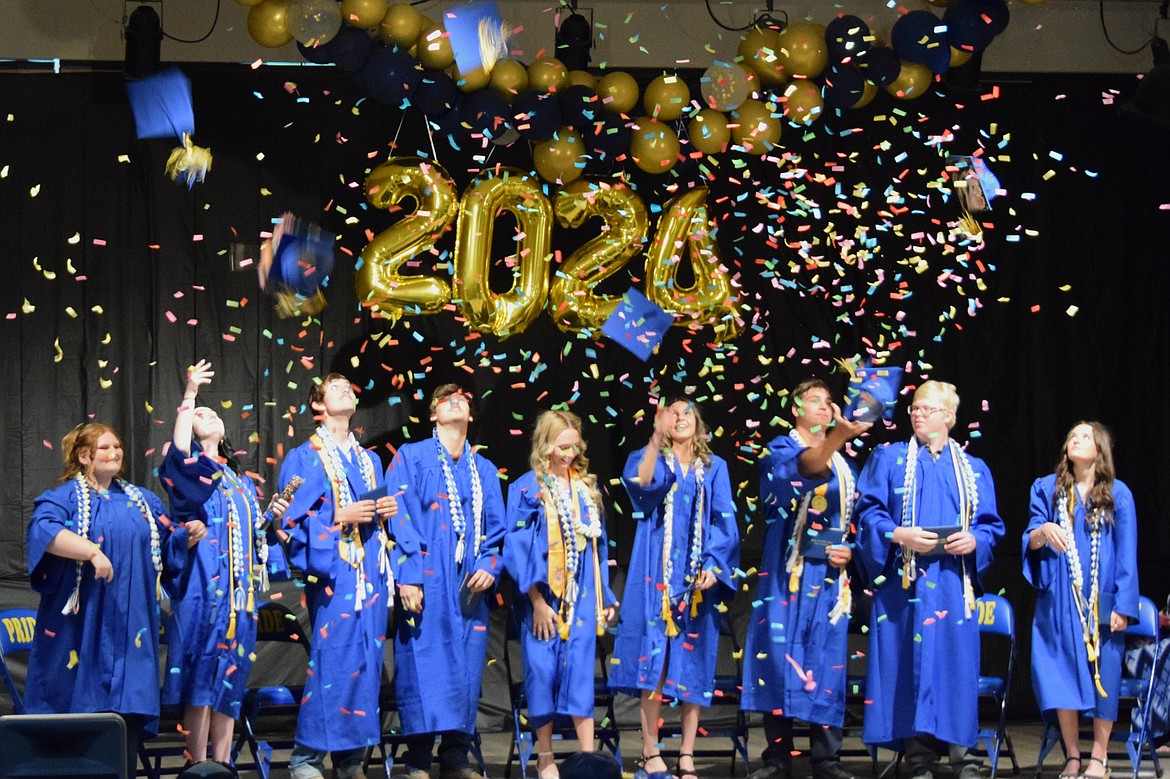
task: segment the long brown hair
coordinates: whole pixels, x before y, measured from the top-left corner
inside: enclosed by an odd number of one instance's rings
[[[1083,424],[1091,427],[1094,444],[1097,450],[1097,456],[1094,462],[1094,483],[1089,493],[1085,498],[1086,506],[1091,510],[1096,509],[1104,512],[1106,521],[1112,522],[1114,507],[1112,488],[1115,477],[1115,472],[1112,451],[1112,436],[1108,428],[1099,422],[1082,420],[1074,424],[1067,434],[1055,470],[1056,477],[1054,502],[1067,499],[1068,491],[1075,485],[1075,475],[1073,466],[1068,456],[1068,444],[1076,428]]]
[[[80,473],[87,474],[86,468],[81,462],[79,457],[82,452],[89,452],[92,466],[93,456],[100,438],[107,432],[113,434],[118,440],[118,445],[124,448],[122,440],[113,428],[103,423],[84,423],[75,427],[66,434],[62,440],[62,453],[64,468],[58,484],[64,483]],[[124,474],[121,469],[116,476],[120,477]],[[123,469],[126,460],[123,456]]]
[[[710,465],[711,450],[708,441],[709,436],[707,427],[703,419],[698,405],[685,397],[678,396],[667,399],[666,408],[670,408],[676,403],[686,403],[693,413],[695,421],[695,428],[692,440],[692,457],[701,459],[706,465]],[[674,441],[667,432],[666,439],[667,446],[674,450]]]
[[[586,455],[587,445],[583,435],[581,419],[572,412],[564,410],[546,410],[537,417],[532,438],[532,447],[530,455],[530,466],[539,477],[545,474],[551,474],[551,457],[555,450],[555,441],[566,429],[573,429],[582,435],[579,451],[570,465],[571,472],[582,481],[590,491],[600,514],[604,514],[601,495],[596,485],[597,477],[588,471],[589,461]],[[555,514],[555,503],[551,503],[553,496],[544,494],[547,512],[551,504],[551,511]]]

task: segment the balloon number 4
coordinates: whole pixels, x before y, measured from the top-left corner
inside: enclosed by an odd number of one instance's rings
[[[655,234],[647,247],[648,212],[640,196],[622,181],[580,178],[559,189],[551,203],[534,176],[518,169],[496,167],[477,176],[460,199],[453,181],[437,163],[415,157],[394,158],[374,168],[365,181],[366,199],[379,210],[393,210],[407,197],[416,201],[415,210],[378,234],[364,248],[355,283],[360,301],[394,322],[403,316],[435,314],[454,304],[471,329],[505,338],[524,331],[546,307],[560,328],[567,331],[597,331],[621,301],[621,297],[595,293],[595,286],[618,272],[645,247],[645,296],[674,317],[674,325],[688,328],[713,327],[716,342],[736,337],[742,330],[740,303],[714,237],[715,226],[707,207],[708,188],[697,187],[675,196],[663,209]],[[513,268],[513,286],[498,294],[489,285],[493,231],[499,215],[506,210],[516,221],[516,250],[507,261]],[[429,252],[456,223],[454,286],[442,277],[401,273],[415,257]],[[599,233],[570,254],[550,282],[553,218],[564,228],[578,227],[594,216],[604,221]],[[683,287],[677,277],[684,258],[690,261],[692,282]]]

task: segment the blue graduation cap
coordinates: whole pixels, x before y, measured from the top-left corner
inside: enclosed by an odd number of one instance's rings
[[[321,288],[326,284],[335,264],[334,246],[335,236],[314,225],[303,222],[289,212],[282,217],[266,250],[262,252],[259,269],[261,288],[275,296],[277,311],[282,317],[317,313],[325,307],[325,300]]]
[[[664,338],[667,331],[673,322],[673,316],[662,309],[636,289],[630,288],[623,296],[615,309],[602,326],[602,332],[619,345],[628,350],[643,361],[647,361]]]
[[[903,368],[878,366],[851,369],[850,383],[846,390],[847,405],[842,415],[847,419],[861,422],[872,423],[883,417],[888,420],[893,418],[903,374]]]
[[[212,164],[210,149],[195,146],[191,140],[195,126],[190,79],[176,67],[170,67],[144,79],[126,82],[126,89],[135,120],[137,137],[141,139],[174,137],[180,139],[181,145],[173,150],[166,165],[166,171],[174,181],[183,175],[189,188],[197,181],[203,181]]]
[[[478,0],[453,8],[443,15],[443,24],[449,35],[449,39],[460,73],[466,74],[480,68],[490,72],[497,61],[507,55],[507,31],[502,20],[495,0]]]

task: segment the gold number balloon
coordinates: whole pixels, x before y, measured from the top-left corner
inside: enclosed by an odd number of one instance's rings
[[[519,169],[500,167],[483,172],[469,186],[460,202],[456,244],[456,301],[470,328],[482,332],[491,332],[503,339],[524,331],[543,309],[548,295],[551,252],[552,207],[535,177]],[[513,268],[513,286],[506,292],[498,295],[490,288],[491,253],[495,222],[504,210],[515,217],[517,234],[515,254],[506,260]]]
[[[674,197],[664,209],[646,260],[646,296],[664,310],[676,315],[675,324],[693,329],[705,325],[714,326],[716,342],[722,342],[739,334],[742,328],[739,312],[738,296],[732,290],[730,277],[721,257],[706,203],[709,191],[706,187],[697,187]],[[684,252],[690,257],[694,283],[688,287],[680,286],[677,276]]]
[[[549,297],[549,312],[559,327],[565,331],[598,330],[620,302],[620,296],[599,295],[594,292],[596,286],[622,269],[641,248],[648,234],[647,210],[640,196],[624,182],[598,179],[581,179],[570,184],[556,195],[554,210],[558,223],[565,227],[580,227],[590,217],[600,217],[605,224],[601,232],[572,253],[555,275]]]
[[[434,314],[442,311],[451,298],[451,287],[444,279],[432,276],[402,276],[399,272],[411,259],[431,249],[439,238],[450,228],[456,217],[458,198],[456,187],[446,172],[436,163],[415,157],[403,157],[389,160],[375,168],[365,179],[366,199],[378,209],[388,210],[406,198],[414,198],[416,210],[374,237],[361,253],[363,262],[356,275],[355,285],[359,301],[375,308],[394,324],[403,314]]]

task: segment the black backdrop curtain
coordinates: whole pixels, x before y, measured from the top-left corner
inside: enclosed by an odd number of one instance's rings
[[[171,141],[137,141],[119,73],[0,74],[0,214],[2,380],[10,399],[0,422],[0,579],[25,579],[24,534],[32,500],[59,476],[61,435],[86,418],[109,422],[125,437],[130,479],[162,492],[154,474],[181,394],[184,368],[200,356],[212,359],[218,375],[203,400],[218,408],[247,468],[271,483],[284,453],[312,430],[304,399],[314,378],[338,369],[362,389],[357,425],[385,461],[400,442],[430,435],[425,398],[443,381],[460,381],[476,393],[479,412],[474,437],[510,479],[527,470],[528,433],[536,410],[567,400],[586,421],[590,458],[610,489],[612,554],[625,565],[634,524],[617,478],[628,454],[647,440],[650,391],[687,392],[699,400],[716,437],[712,448],[729,460],[744,527],[756,515],[756,452],[791,414],[780,392],[813,373],[844,387],[831,359],[874,350],[911,369],[910,384],[928,376],[956,383],[963,401],[955,436],[990,463],[1007,532],[986,583],[1016,603],[1025,640],[1033,600],[1018,570],[1030,482],[1051,470],[1064,433],[1078,419],[1100,419],[1115,430],[1117,471],[1138,499],[1142,591],[1160,602],[1170,588],[1167,506],[1167,310],[1162,304],[1170,203],[1170,131],[1119,109],[1134,85],[1133,78],[1084,76],[1005,80],[995,89],[896,103],[883,95],[869,108],[824,120],[809,132],[785,127],[784,146],[765,159],[726,154],[713,161],[690,160],[665,177],[631,176],[654,213],[675,191],[705,183],[725,262],[738,274],[748,308],[746,332],[726,349],[713,348],[709,331],[673,331],[647,364],[607,342],[561,333],[547,314],[510,340],[474,335],[452,314],[408,318],[392,327],[357,305],[352,263],[370,237],[398,218],[367,206],[360,188],[367,172],[392,153],[433,156],[420,114],[371,102],[349,77],[330,68],[192,66],[199,144],[212,147],[216,162],[206,181],[188,190],[163,176]],[[328,307],[317,317],[279,319],[250,269],[233,270],[233,257],[254,256],[260,235],[286,209],[341,235],[338,266],[327,291]],[[969,154],[981,147],[1006,192],[983,219],[985,247],[947,230],[959,211],[942,178],[945,153]],[[436,134],[432,148],[462,190],[485,163],[531,168],[531,147],[488,148]],[[564,254],[597,232],[592,223],[578,230],[555,229],[554,246]],[[642,278],[641,257],[600,290],[617,294]],[[890,428],[873,432],[867,445],[908,435],[903,401]],[[762,532],[744,534],[744,570],[757,563]],[[493,257],[511,251],[511,217],[502,217]],[[592,161],[586,172],[613,178],[631,163]],[[455,238],[446,235],[435,263],[450,261]],[[508,272],[497,266],[492,281],[502,290]]]

